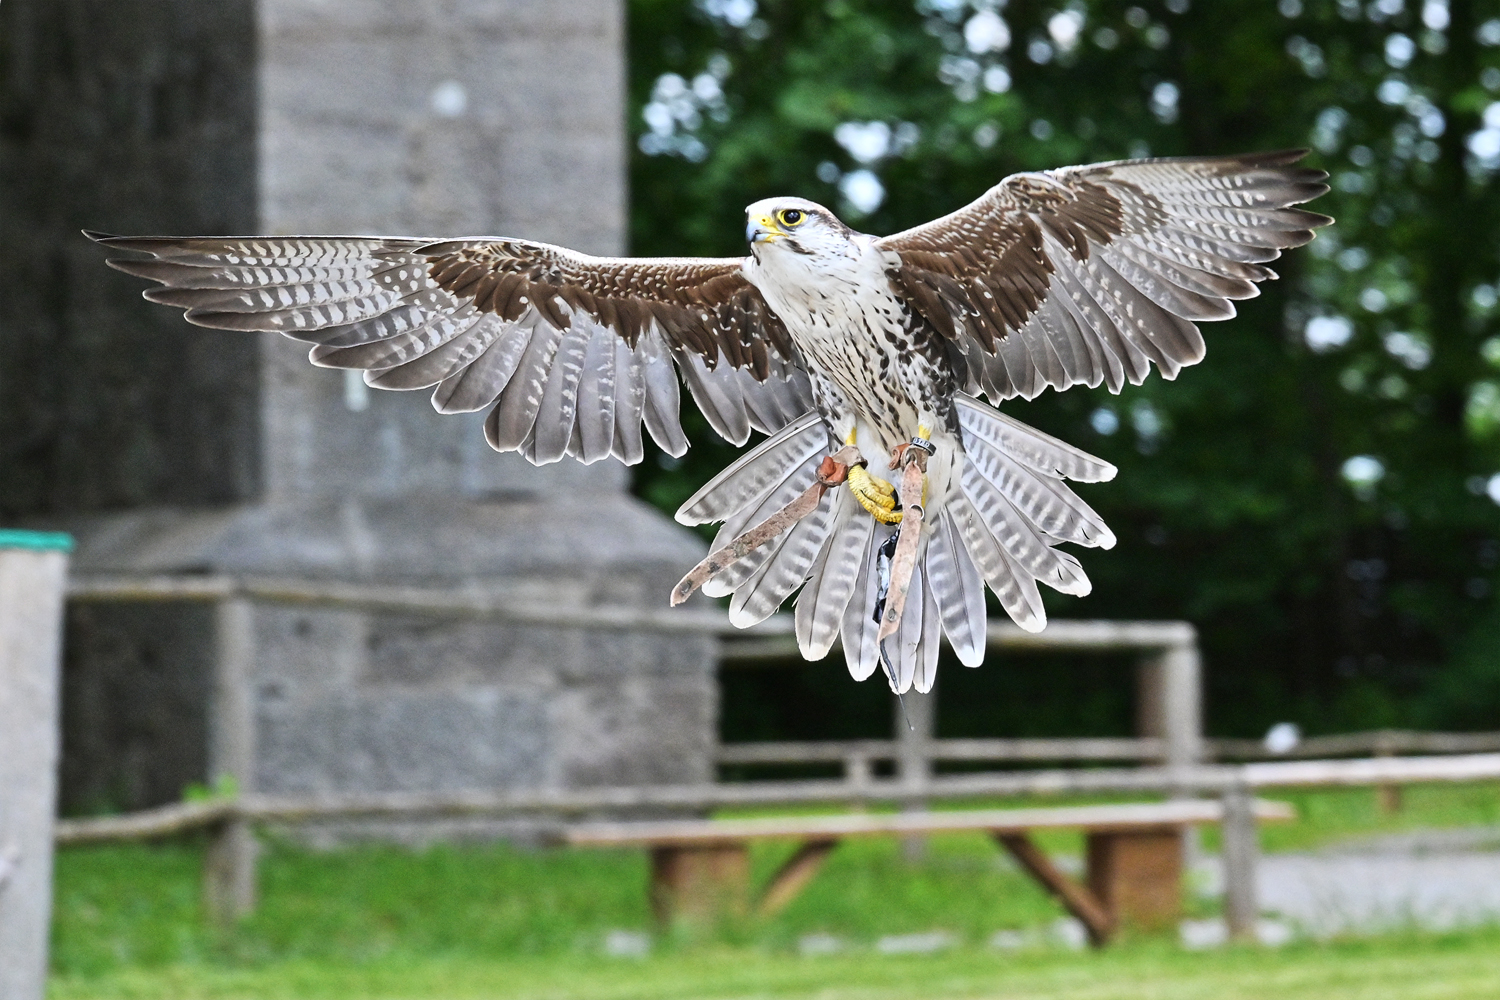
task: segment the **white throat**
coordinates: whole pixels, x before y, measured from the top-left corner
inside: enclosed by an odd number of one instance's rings
[[[815,253],[805,254],[772,243],[763,246],[746,258],[742,268],[746,278],[761,291],[774,311],[791,326],[796,314],[810,311],[824,312],[838,299],[885,280],[886,254],[874,248],[875,237],[857,234],[846,241],[818,247]]]

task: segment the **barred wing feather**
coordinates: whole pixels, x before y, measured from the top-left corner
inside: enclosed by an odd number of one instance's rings
[[[1112,392],[1144,380],[1153,364],[1169,379],[1204,356],[1204,343],[1195,323],[1233,317],[1233,302],[1259,294],[1255,283],[1277,277],[1264,263],[1313,238],[1313,230],[1333,220],[1295,207],[1327,191],[1323,171],[1294,167],[1305,149],[1235,156],[1135,160],[1012,175],[969,205],[949,215],[877,241],[891,255],[893,280],[908,303],[952,341],[962,387],[997,402],[1014,397],[1032,398],[1045,389],[1106,385]]]
[[[667,453],[680,456],[689,445],[680,425],[679,371],[695,402],[718,433],[739,445],[755,430],[770,434],[811,408],[811,387],[786,330],[741,272],[739,259],[636,259],[592,257],[537,242],[496,239],[445,241],[373,238],[129,238],[88,234],[108,248],[137,255],[108,261],[115,268],[160,283],[145,293],[148,300],[184,308],[189,322],[219,329],[276,332],[312,344],[310,360],[319,366],[362,370],[369,385],[395,390],[433,389],[433,405],[442,413],[491,409],[485,427],[490,445],[542,465],[571,455],[587,463],[613,456],[631,465],[643,457],[641,424]]]

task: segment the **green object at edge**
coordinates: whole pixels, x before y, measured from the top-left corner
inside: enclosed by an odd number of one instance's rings
[[[54,551],[71,552],[74,547],[74,539],[70,534],[58,532],[42,532],[8,529],[0,529],[0,549],[22,549],[38,551]]]

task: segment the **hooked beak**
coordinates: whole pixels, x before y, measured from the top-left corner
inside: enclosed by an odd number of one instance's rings
[[[763,242],[770,243],[785,234],[770,216],[764,215],[747,221],[746,235],[747,241],[752,245]]]

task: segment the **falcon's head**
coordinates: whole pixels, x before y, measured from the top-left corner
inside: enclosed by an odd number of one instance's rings
[[[758,258],[770,249],[785,250],[809,256],[843,255],[848,253],[854,231],[823,206],[804,199],[784,197],[760,200],[748,207],[746,236],[752,251]]]

